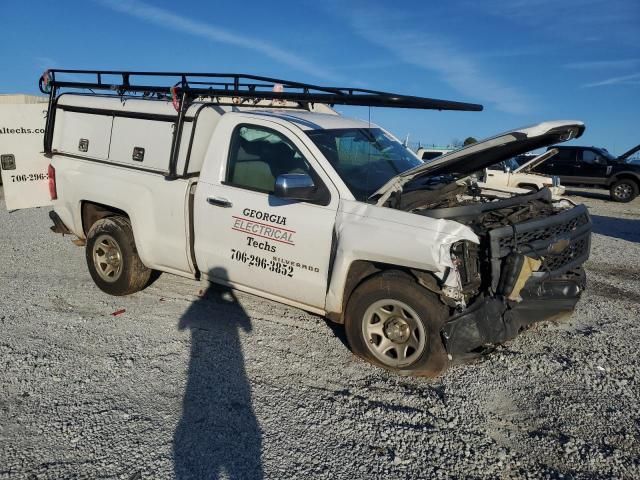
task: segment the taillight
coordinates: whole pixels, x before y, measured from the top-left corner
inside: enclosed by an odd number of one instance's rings
[[[48,170],[48,183],[50,196],[51,200],[56,200],[57,198],[57,193],[55,173],[55,168],[50,164],[49,163]]]

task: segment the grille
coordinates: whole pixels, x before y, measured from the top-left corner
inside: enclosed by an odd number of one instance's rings
[[[547,268],[552,271],[560,269],[578,259],[583,257],[589,253],[589,240],[588,235],[571,242],[569,246],[562,252],[556,255],[548,255],[544,257],[544,262]]]
[[[589,224],[589,218],[587,214],[583,213],[562,223],[551,224],[542,228],[525,231],[517,231],[517,240],[518,244],[524,244],[546,240],[552,240],[559,237],[570,235],[582,226]],[[512,231],[508,236],[504,236],[498,239],[498,243],[500,250],[514,246],[514,239]]]
[[[519,251],[525,254],[532,251],[538,253],[531,255],[544,257],[544,268],[549,276],[555,276],[561,274],[565,271],[578,267],[588,259],[590,247],[591,221],[585,206],[580,205],[552,216],[536,219],[510,226],[500,227],[489,232],[491,263],[491,287],[497,290],[504,258],[515,251],[516,242]],[[551,254],[547,251],[549,246],[561,239],[569,239],[569,244],[565,250],[558,254]]]

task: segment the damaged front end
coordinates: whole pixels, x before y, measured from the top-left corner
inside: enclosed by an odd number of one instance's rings
[[[482,193],[476,186],[457,182],[458,187],[465,190],[461,196],[459,188],[443,206],[441,195],[437,204],[418,202],[418,194],[411,200],[410,212],[434,218],[454,220],[471,227],[480,239],[480,245],[465,241],[452,245],[451,254],[460,285],[457,297],[453,298],[443,291],[442,299],[452,307],[453,314],[440,332],[451,359],[459,360],[482,352],[489,346],[512,338],[533,323],[571,313],[587,283],[582,265],[589,257],[592,224],[585,205],[575,205],[567,200],[554,201],[548,188],[531,194],[500,198]]]
[[[417,166],[390,179],[369,198],[378,205],[437,219],[446,219],[469,227],[478,238],[479,243],[463,240],[450,245],[440,245],[449,249],[450,261],[441,254],[443,270],[435,272],[439,288],[435,288],[424,279],[425,274],[414,274],[425,287],[439,294],[442,301],[451,308],[451,316],[440,330],[449,355],[455,359],[483,351],[486,346],[507,340],[532,323],[571,312],[585,287],[585,276],[582,266],[590,254],[591,221],[586,208],[564,199],[554,199],[548,187],[529,195],[478,184],[476,180],[483,169],[512,157],[580,137],[586,128],[581,121],[559,119],[509,131],[464,147]]]

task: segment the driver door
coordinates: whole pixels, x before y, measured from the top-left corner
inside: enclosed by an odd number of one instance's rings
[[[576,165],[576,170],[575,174],[576,178],[575,182],[596,185],[599,184],[606,184],[607,180],[607,160],[596,152],[592,150],[584,150],[578,154],[578,161]]]
[[[219,181],[199,182],[195,197],[195,224],[196,228],[195,249],[200,270],[212,280],[230,283],[238,288],[257,292],[267,297],[273,296],[320,310],[324,309],[335,220],[339,202],[338,191],[321,169],[302,141],[290,130],[274,122],[252,119],[250,123],[239,124],[234,128],[226,161],[221,167]],[[324,192],[322,200],[312,202],[282,199],[274,195],[275,178],[284,173],[305,173],[312,177],[317,188]]]

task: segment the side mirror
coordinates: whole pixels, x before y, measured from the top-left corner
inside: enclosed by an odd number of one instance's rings
[[[510,167],[505,165],[503,168],[504,173],[509,173],[511,172],[511,168]]]
[[[317,188],[314,183],[312,178],[307,173],[295,173],[293,174],[282,174],[277,177],[274,190],[274,195],[277,197],[287,199],[308,201],[317,199]]]

